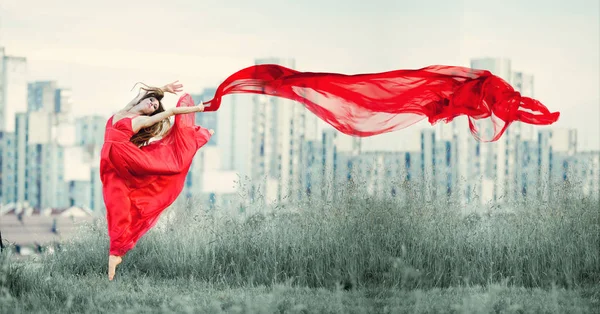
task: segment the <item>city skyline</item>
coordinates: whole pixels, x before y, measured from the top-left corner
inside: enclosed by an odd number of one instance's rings
[[[533,125],[514,124],[495,144],[477,142],[462,123],[437,124],[434,130],[419,130],[414,149],[406,139],[390,139],[393,133],[378,137],[360,138],[347,136],[333,129],[320,129],[317,117],[306,112],[301,104],[263,95],[238,95],[223,100],[223,110],[210,113],[196,113],[197,123],[216,129],[214,141],[200,150],[187,177],[184,192],[178,201],[200,197],[208,206],[225,205],[236,207],[236,176],[249,177],[250,181],[247,199],[243,201],[288,202],[300,201],[312,196],[331,198],[335,189],[345,186],[351,178],[365,177],[369,193],[399,195],[397,181],[432,180],[425,197],[452,195],[464,202],[502,201],[503,195],[548,198],[546,187],[564,180],[579,184],[587,194],[598,189],[597,175],[600,164],[599,151],[589,154],[576,153],[578,137],[575,129],[547,129],[536,132]],[[94,210],[103,210],[98,170],[99,152],[103,142],[105,119],[99,115],[70,118],[71,91],[51,82],[27,82],[22,74],[23,67],[14,67],[14,58],[4,57],[2,93],[6,96],[0,106],[5,111],[1,119],[14,125],[14,130],[6,129],[0,133],[2,191],[0,204],[28,204],[40,208],[76,205],[88,206]],[[531,75],[512,69],[510,60],[495,58],[473,58],[470,65],[487,69],[516,84],[515,88],[526,96],[533,92],[535,85]],[[274,63],[295,68],[295,59],[257,58],[255,64]],[[211,97],[215,91],[209,88],[191,96],[196,100]],[[25,108],[12,115],[24,98],[28,100]],[[312,185],[326,187],[313,191]]]
[[[307,2],[297,4],[266,1],[250,5],[237,1],[234,9],[221,7],[216,4],[185,4],[177,1],[170,7],[137,6],[135,1],[119,5],[119,10],[113,10],[114,6],[82,4],[68,1],[68,9],[40,2],[35,5],[40,9],[25,15],[27,2],[5,2],[0,5],[0,45],[6,48],[6,54],[26,57],[29,71],[28,81],[53,80],[60,86],[72,89],[73,111],[76,116],[98,114],[107,117],[134,96],[130,89],[137,80],[153,84],[163,84],[179,78],[186,92],[193,94],[218,85],[226,76],[243,67],[251,65],[255,58],[279,57],[295,59],[298,70],[352,73],[382,71],[399,68],[416,68],[436,63],[469,66],[469,59],[484,57],[509,58],[512,62],[512,69],[534,76],[534,96],[552,110],[561,112],[561,119],[549,128],[574,128],[578,130],[579,150],[599,150],[600,146],[597,136],[600,132],[600,103],[598,3],[593,1],[574,1],[570,5],[537,1],[526,4],[511,1],[497,8],[465,0],[454,6],[443,2],[430,1],[425,4],[405,4],[389,1],[366,4],[349,4],[343,7]],[[414,129],[395,132],[393,136],[404,139],[415,137],[420,129],[432,127],[420,122]],[[177,96],[167,95],[166,106],[173,106]],[[130,18],[144,13],[148,18]],[[76,21],[79,27],[66,27]],[[298,23],[283,23],[290,18]]]

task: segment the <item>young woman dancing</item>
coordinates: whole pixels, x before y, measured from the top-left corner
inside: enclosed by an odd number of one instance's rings
[[[202,104],[195,105],[189,93],[182,95],[175,108],[165,109],[161,102],[165,92],[176,94],[183,86],[176,81],[159,88],[146,86],[141,88],[139,94],[126,106],[107,120],[103,147],[101,153],[100,170],[110,242],[108,266],[108,278],[113,281],[117,265],[122,262],[122,258],[150,228],[155,225],[161,213],[172,204],[181,192],[193,158],[198,149],[207,143],[214,131],[195,125],[195,113],[205,110]],[[169,118],[174,115],[174,122],[172,126]]]

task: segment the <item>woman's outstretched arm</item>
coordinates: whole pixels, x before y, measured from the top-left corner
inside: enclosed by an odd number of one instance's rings
[[[142,87],[143,88],[140,88],[138,95],[127,104],[121,111],[128,111],[134,107],[148,92],[148,90],[147,90]]]

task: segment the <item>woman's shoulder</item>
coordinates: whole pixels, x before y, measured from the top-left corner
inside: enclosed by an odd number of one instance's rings
[[[112,122],[115,123],[120,120],[128,118],[132,119],[136,117],[139,117],[140,115],[131,113],[126,111],[120,111],[112,115]]]

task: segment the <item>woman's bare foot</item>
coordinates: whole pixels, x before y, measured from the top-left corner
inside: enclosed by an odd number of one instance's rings
[[[108,272],[108,276],[110,281],[112,281],[115,275],[117,265],[121,263],[122,261],[122,257],[113,255],[109,255]]]

